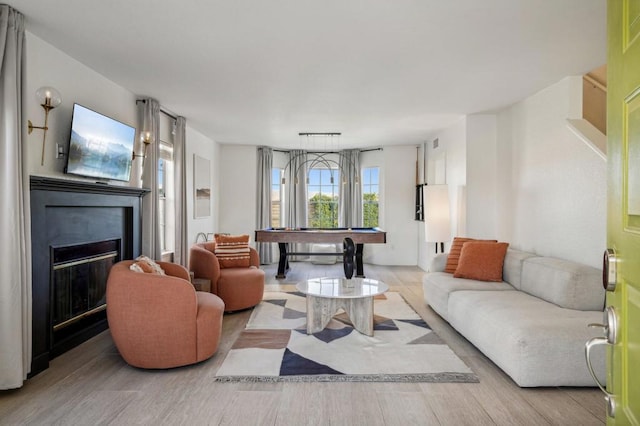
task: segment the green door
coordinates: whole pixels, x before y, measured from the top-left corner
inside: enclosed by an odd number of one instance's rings
[[[607,294],[607,306],[612,307],[617,325],[615,343],[610,346],[607,356],[607,390],[611,396],[608,425],[640,425],[640,0],[608,0],[608,97],[607,101],[608,115],[607,129],[608,141],[608,196],[607,245],[616,253],[609,263],[616,273],[611,279],[612,286]]]

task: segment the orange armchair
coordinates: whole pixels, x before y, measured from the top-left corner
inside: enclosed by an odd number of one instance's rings
[[[163,262],[157,262],[164,270],[167,275],[135,272],[128,269],[134,261],[129,260],[119,262],[111,268],[107,283],[107,317],[111,333],[116,347],[126,362],[135,367],[154,369],[164,369],[196,363],[211,357],[217,350],[221,333],[224,304],[220,298],[210,293],[196,292],[189,280],[189,272],[180,265]]]
[[[265,276],[264,271],[259,268],[260,263],[258,253],[254,248],[250,248],[250,267],[228,268],[221,268],[215,253],[216,242],[205,242],[193,245],[190,250],[189,269],[194,272],[195,278],[205,278],[211,280],[211,292],[219,296],[225,302],[225,311],[230,312],[249,308],[258,304],[262,299],[264,290]]]

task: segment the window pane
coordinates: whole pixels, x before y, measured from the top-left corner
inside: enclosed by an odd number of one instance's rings
[[[337,169],[317,168],[309,169],[309,183],[307,188],[308,196],[308,221],[307,225],[311,227],[330,228],[337,227],[338,211],[338,193],[339,175]],[[333,176],[333,184],[331,181]]]
[[[369,184],[371,177],[371,170],[370,168],[367,168],[363,169],[363,182],[367,184]]]
[[[320,170],[316,169],[310,169],[308,175],[310,185],[311,184],[316,184],[316,185],[320,183]]]
[[[271,227],[282,227],[282,177],[283,169],[273,168],[272,171],[271,199]]]
[[[160,154],[159,156],[157,173],[158,179],[158,195],[159,199],[158,212],[158,218],[160,230],[160,246],[163,253],[169,253],[173,252],[175,245],[175,194],[173,152],[173,147],[172,143],[161,140],[159,147]]]
[[[363,180],[363,226],[368,227],[377,227],[379,223],[379,168],[374,167],[372,168],[366,168],[362,170]]]
[[[332,184],[330,182],[331,172],[330,174],[329,170],[321,170],[321,186],[322,184],[324,186]]]

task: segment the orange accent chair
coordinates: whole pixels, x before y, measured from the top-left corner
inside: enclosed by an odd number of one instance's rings
[[[193,245],[190,250],[189,268],[196,278],[205,278],[211,280],[211,292],[219,296],[225,302],[225,310],[229,312],[241,310],[255,306],[263,299],[265,276],[264,270],[259,269],[260,262],[258,252],[250,246],[250,267],[221,268],[215,253],[216,242],[205,242]]]
[[[217,350],[221,334],[224,303],[219,297],[209,293],[196,291],[189,280],[189,272],[181,265],[157,261],[167,275],[161,275],[131,271],[129,267],[135,261],[127,260],[113,265],[110,271],[107,283],[106,299],[107,303],[107,317],[112,337],[119,352],[127,363],[136,367],[151,369],[165,369],[196,363],[210,358]]]

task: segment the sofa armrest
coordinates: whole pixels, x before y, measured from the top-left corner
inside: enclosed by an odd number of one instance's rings
[[[448,254],[449,253],[439,253],[441,254],[436,254],[431,260],[429,267],[429,272],[444,272],[446,265]]]

